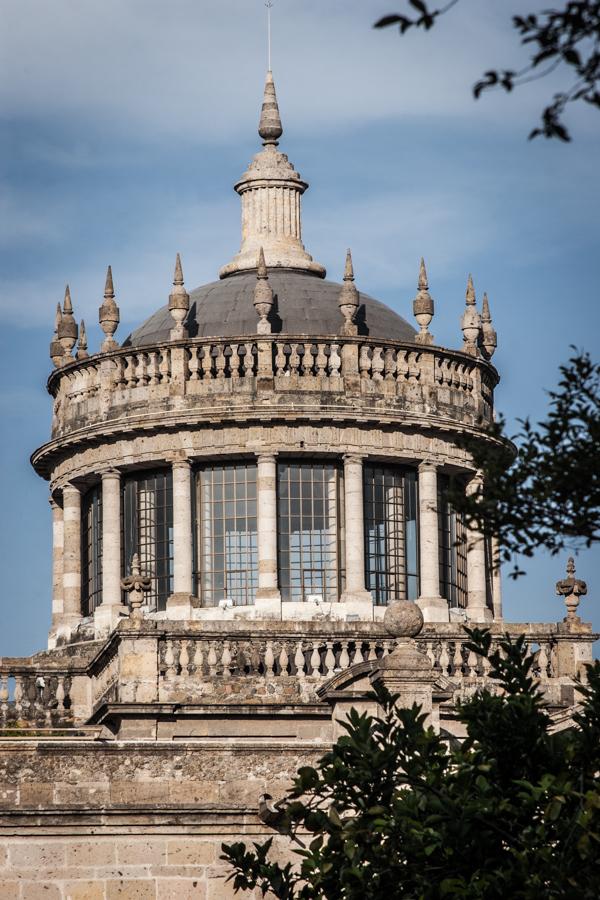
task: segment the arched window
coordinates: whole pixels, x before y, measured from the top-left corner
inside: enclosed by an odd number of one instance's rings
[[[453,509],[448,497],[449,481],[448,476],[439,476],[438,481],[439,554],[440,558],[440,590],[442,595],[448,602],[451,608],[467,608],[467,554],[466,533],[464,517]]]
[[[317,597],[326,602],[338,601],[343,587],[343,541],[342,537],[343,509],[342,469],[334,463],[283,461],[277,465],[278,508],[278,560],[280,592],[283,601],[302,601]]]
[[[257,467],[255,463],[238,462],[230,464],[215,464],[203,466],[196,474],[195,509],[195,592],[201,599],[203,606],[216,606],[221,600],[230,599],[235,606],[253,604],[258,582],[257,518]]]
[[[101,486],[97,485],[87,491],[82,499],[82,536],[81,561],[82,583],[81,588],[82,616],[90,616],[101,602],[102,596],[102,497]]]
[[[167,597],[173,592],[173,494],[171,469],[127,475],[123,481],[122,519],[123,523],[123,572],[130,573],[131,561],[135,553],[139,554],[141,571],[152,578],[152,588],[145,598],[149,610],[165,610]]]
[[[386,605],[394,599],[417,599],[419,592],[417,502],[417,477],[415,471],[393,466],[365,464],[364,469],[365,552],[365,578],[367,590],[371,591],[376,605]]]

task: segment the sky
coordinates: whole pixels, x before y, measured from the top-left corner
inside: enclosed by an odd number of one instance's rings
[[[176,251],[181,253],[188,290],[210,281],[239,248],[239,199],[231,188],[260,146],[256,132],[266,65],[266,21],[263,0],[0,0],[0,352],[3,435],[0,448],[3,512],[0,522],[2,565],[0,655],[26,655],[45,647],[51,607],[51,523],[47,485],[29,466],[29,454],[49,438],[51,403],[45,389],[55,308],[69,282],[77,318],[85,317],[91,352],[99,348],[101,334],[97,321],[107,263],[112,265],[121,317],[120,340],[168,299]],[[346,247],[351,246],[358,288],[384,301],[410,321],[420,255],[425,256],[436,312],[431,328],[438,343],[459,349],[466,278],[472,271],[478,298],[487,290],[500,345],[494,359],[502,378],[495,400],[513,430],[518,417],[543,418],[548,395],[573,344],[600,358],[600,256],[598,249],[600,114],[588,108],[568,112],[572,144],[526,139],[543,106],[564,82],[560,72],[511,94],[489,94],[475,103],[470,88],[486,68],[519,68],[526,60],[509,20],[524,3],[463,0],[428,34],[373,30],[377,17],[400,10],[403,0],[276,0],[273,11],[273,67],[284,128],[281,147],[310,185],[303,205],[303,235],[308,251],[328,269],[328,277],[340,280]],[[539,555],[525,563],[526,577],[502,583],[507,621],[558,621],[565,611],[553,585],[565,574],[565,558]],[[590,596],[582,599],[581,616],[600,630],[600,551],[583,551],[576,560],[578,575],[588,582]],[[527,11],[545,7],[530,0]]]

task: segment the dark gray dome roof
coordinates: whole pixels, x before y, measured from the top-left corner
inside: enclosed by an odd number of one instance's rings
[[[275,302],[270,319],[273,333],[317,335],[324,334],[331,335],[339,333],[343,319],[337,305],[341,284],[324,280],[312,274],[298,271],[269,269],[269,282],[274,292]],[[190,337],[226,337],[255,335],[258,318],[253,305],[253,298],[256,281],[256,272],[246,272],[200,287],[190,293],[190,310],[186,323]],[[365,294],[359,293],[360,304],[357,320],[359,334],[390,340],[414,341],[415,329],[387,306]],[[173,322],[166,304],[131,334],[124,345],[140,346],[167,341]]]

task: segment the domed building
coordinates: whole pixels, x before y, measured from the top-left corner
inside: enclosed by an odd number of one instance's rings
[[[69,291],[58,310],[50,354],[55,366],[47,384],[53,403],[52,439],[32,455],[33,467],[50,485],[53,528],[53,600],[48,650],[26,659],[0,661],[0,711],[5,740],[0,746],[1,781],[10,785],[0,820],[10,839],[7,884],[45,882],[68,896],[229,897],[218,860],[220,841],[269,834],[265,795],[280,796],[299,765],[316,760],[330,745],[349,706],[369,707],[370,686],[393,671],[401,702],[421,702],[435,727],[460,738],[455,702],[489,681],[486,662],[465,649],[463,623],[486,623],[495,635],[525,632],[537,653],[537,672],[559,727],[574,702],[574,680],[590,655],[594,636],[571,608],[564,623],[508,625],[503,621],[497,545],[467,527],[450,503],[449,482],[477,492],[483,484],[461,439],[467,434],[489,442],[498,374],[491,362],[497,342],[486,296],[478,311],[472,279],[468,278],[460,349],[441,348],[429,330],[435,309],[422,259],[412,311],[418,328],[357,287],[349,251],[341,285],[327,280],[325,269],[304,249],[300,200],[308,186],[278,146],[282,128],[273,79],[268,72],[258,131],[264,145],[235,186],[242,206],[242,247],[212,283],[187,292],[179,256],[168,301],[119,344],[115,338],[120,318],[110,267],[99,318],[105,337],[98,353],[89,354],[83,321],[78,327]],[[572,571],[562,594],[583,593]]]

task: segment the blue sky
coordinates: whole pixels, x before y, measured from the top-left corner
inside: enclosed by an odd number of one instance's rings
[[[3,434],[0,464],[4,504],[0,535],[3,565],[1,655],[27,654],[44,646],[49,622],[51,541],[47,485],[29,467],[28,454],[49,437],[50,401],[45,391],[54,309],[69,281],[77,317],[85,316],[91,351],[99,347],[98,307],[107,263],[112,263],[122,320],[120,338],[168,299],[175,253],[181,251],[188,290],[210,280],[239,248],[239,204],[231,187],[259,147],[256,129],[265,69],[265,20],[262,0],[103,0],[3,0],[4,30],[0,39],[0,113],[2,117],[0,208],[0,322]],[[545,414],[545,388],[552,387],[573,343],[600,357],[598,236],[600,116],[591,110],[570,112],[571,146],[525,138],[559,81],[535,83],[509,97],[497,93],[474,103],[469,88],[485,68],[518,66],[524,60],[510,29],[510,15],[524,4],[465,0],[430,35],[372,31],[371,22],[399,4],[353,0],[277,0],[274,11],[273,65],[285,132],[281,146],[311,186],[304,199],[304,238],[308,251],[328,268],[328,277],[340,279],[346,246],[352,247],[358,285],[410,319],[420,255],[425,255],[436,313],[431,329],[440,343],[458,348],[466,278],[472,270],[479,298],[487,289],[500,344],[495,360],[502,377],[496,403],[509,419]],[[566,560],[540,556],[525,566],[529,574],[515,583],[504,579],[506,619],[552,621],[565,614],[553,588]],[[583,616],[600,627],[598,550],[581,553],[577,572],[589,582],[590,597],[582,601]]]

